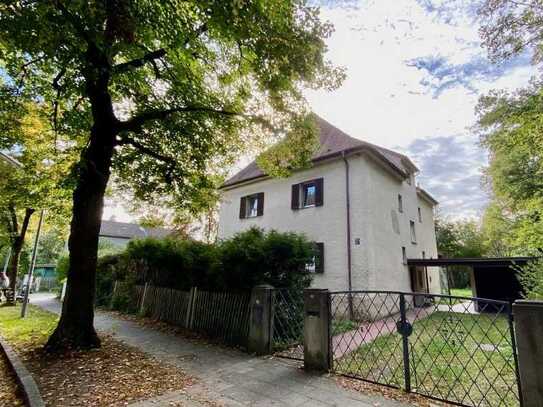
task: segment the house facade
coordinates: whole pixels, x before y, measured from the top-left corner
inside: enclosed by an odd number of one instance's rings
[[[440,292],[439,269],[407,268],[407,258],[438,258],[434,226],[434,208],[437,203],[431,196],[416,185],[417,167],[405,156],[351,137],[322,119],[317,118],[320,129],[321,148],[314,154],[312,168],[294,172],[288,179],[266,177],[254,162],[232,177],[221,187],[222,195],[219,229],[219,238],[225,238],[254,226],[270,230],[301,232],[318,245],[320,257],[312,269],[315,273],[313,287],[334,290],[391,290]]]

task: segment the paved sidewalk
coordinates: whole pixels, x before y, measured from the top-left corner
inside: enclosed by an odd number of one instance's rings
[[[294,362],[275,358],[257,358],[232,349],[201,343],[141,326],[134,322],[119,319],[97,312],[95,319],[95,327],[100,331],[112,333],[119,339],[157,358],[178,366],[190,375],[194,376],[200,381],[185,392],[171,393],[155,399],[137,403],[132,407],[163,406],[181,405],[186,406],[200,406],[201,396],[227,406],[337,406],[348,407],[352,406],[365,407],[408,407],[408,404],[387,400],[381,397],[366,395],[339,387],[332,378],[322,375],[311,375],[298,368]],[[31,303],[56,313],[60,312],[60,304],[56,299],[43,295],[32,295]]]

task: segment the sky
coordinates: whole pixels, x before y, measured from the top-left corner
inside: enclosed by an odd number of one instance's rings
[[[451,0],[312,0],[320,6],[322,18],[331,22],[335,28],[334,34],[327,40],[328,49],[327,58],[346,69],[347,77],[342,86],[333,92],[319,91],[307,91],[306,96],[313,111],[352,136],[407,154],[419,168],[418,182],[440,202],[440,213],[451,218],[478,218],[488,201],[488,194],[482,183],[482,170],[487,162],[486,153],[478,144],[478,137],[472,129],[476,121],[475,108],[479,97],[492,89],[515,89],[526,85],[535,72],[528,56],[524,55],[500,65],[493,65],[488,61],[485,50],[481,47],[476,16],[477,1]],[[114,215],[121,221],[129,218],[120,205],[109,203],[105,210],[104,218]]]
[[[333,92],[318,91],[306,92],[309,103],[315,112],[352,136],[407,154],[420,167],[418,182],[439,200],[441,213],[452,218],[472,218],[480,216],[489,197],[482,183],[481,172],[487,161],[485,152],[478,144],[478,137],[472,128],[476,121],[475,108],[479,97],[492,89],[513,89],[524,86],[535,73],[528,56],[524,55],[501,65],[491,65],[480,43],[475,2],[458,0],[401,0],[349,1],[321,1],[321,17],[333,23],[336,31],[327,42],[329,49],[328,58],[347,69],[347,78],[340,89]]]

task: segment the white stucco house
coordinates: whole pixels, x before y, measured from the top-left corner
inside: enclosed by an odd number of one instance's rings
[[[314,269],[314,287],[335,290],[395,290],[440,293],[439,269],[408,269],[406,258],[437,258],[437,253],[433,211],[438,202],[429,194],[417,186],[416,177],[418,169],[407,156],[351,137],[324,120],[317,117],[320,133],[320,148],[313,156],[311,168],[294,172],[288,179],[268,178],[254,161],[225,182],[221,188],[222,196],[220,212],[219,238],[225,238],[254,226],[281,231],[301,232],[318,244],[321,260]]]

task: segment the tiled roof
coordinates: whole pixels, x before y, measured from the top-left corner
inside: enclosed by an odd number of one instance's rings
[[[316,120],[320,130],[320,147],[312,157],[312,161],[315,162],[341,155],[343,153],[347,153],[362,150],[367,150],[375,154],[380,158],[394,170],[404,176],[416,169],[415,165],[411,162],[407,156],[395,152],[373,144],[351,137],[319,116],[315,115]],[[246,181],[266,176],[264,172],[259,168],[255,160],[225,182],[221,187],[228,187]]]
[[[161,238],[170,235],[173,231],[162,228],[144,228],[137,224],[102,220],[101,225],[100,236],[123,238],[131,239],[134,238],[154,237]]]

